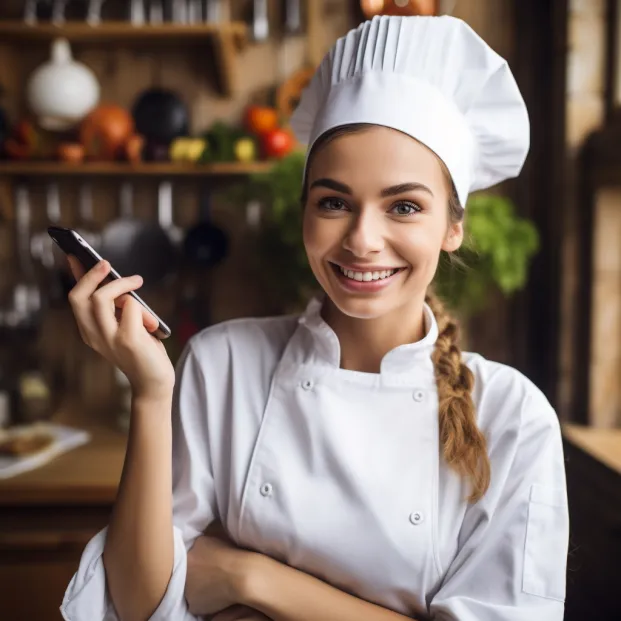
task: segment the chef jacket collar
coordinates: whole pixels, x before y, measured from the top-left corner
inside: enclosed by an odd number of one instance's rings
[[[438,324],[431,308],[425,302],[423,306],[424,316],[425,336],[419,341],[398,346],[386,354],[381,361],[380,374],[397,374],[411,371],[413,367],[422,363],[432,368],[433,364],[431,358],[438,336]],[[321,311],[325,296],[319,296],[312,299],[299,319],[299,323],[304,326],[310,331],[314,338],[316,349],[316,358],[325,364],[338,368],[340,367],[341,354],[340,343],[334,331],[325,321],[321,315]]]

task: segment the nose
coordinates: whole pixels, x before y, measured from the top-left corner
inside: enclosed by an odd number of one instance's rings
[[[364,257],[375,252],[379,252],[383,250],[385,245],[384,237],[381,226],[371,210],[362,210],[352,218],[346,235],[343,241],[343,247],[357,257]]]

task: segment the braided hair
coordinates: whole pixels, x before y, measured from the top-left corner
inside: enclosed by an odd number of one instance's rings
[[[476,421],[476,411],[472,395],[474,384],[474,374],[463,361],[459,344],[459,326],[446,310],[438,297],[429,289],[424,299],[433,312],[437,322],[439,333],[432,356],[439,400],[439,432],[444,458],[448,466],[469,482],[471,491],[468,501],[475,502],[482,498],[489,487],[491,476],[491,469],[486,440]],[[323,146],[338,137],[363,131],[370,127],[366,124],[351,124],[329,130],[316,141],[307,160],[307,169],[313,155]],[[461,205],[449,172],[443,162],[439,160],[450,189],[448,209],[451,225],[463,221],[465,209]],[[306,205],[308,190],[305,176],[301,205]]]
[[[490,461],[488,457],[485,437],[477,425],[475,407],[472,396],[474,377],[472,372],[462,359],[459,343],[459,327],[455,320],[447,313],[438,297],[429,290],[425,299],[433,312],[438,324],[439,333],[432,356],[438,393],[439,407],[439,429],[444,458],[447,464],[462,476],[468,478],[471,486],[469,501],[475,502],[483,496],[489,486],[491,475]]]

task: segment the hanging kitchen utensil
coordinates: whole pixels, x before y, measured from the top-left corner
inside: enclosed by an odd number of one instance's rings
[[[209,23],[219,23],[222,19],[221,0],[205,0],[204,13],[205,21]]]
[[[66,7],[69,1],[70,0],[54,0],[54,3],[52,11],[52,22],[56,25],[62,25],[65,21],[65,17]]]
[[[187,6],[186,0],[172,0],[172,12],[171,21],[178,24],[186,24],[188,15]]]
[[[158,25],[164,22],[164,11],[163,0],[150,0],[149,5],[149,23],[153,25]]]
[[[137,26],[143,26],[146,20],[144,1],[142,0],[131,0],[129,12],[129,18],[132,25]]]
[[[203,20],[203,13],[202,0],[187,0],[187,22],[190,24],[200,24]]]
[[[166,233],[174,246],[178,248],[181,244],[183,240],[184,234],[183,230],[179,227],[175,225],[173,218],[173,186],[171,181],[161,181],[158,187],[158,220],[161,227]]]
[[[200,195],[199,212],[199,222],[187,232],[184,242],[184,251],[193,269],[189,279],[185,282],[181,293],[178,310],[178,324],[176,330],[179,339],[183,343],[199,330],[211,324],[211,303],[210,299],[211,287],[210,280],[212,268],[222,261],[228,252],[229,244],[228,237],[224,231],[212,223],[210,218],[211,206],[211,193],[209,188],[204,188]]]
[[[47,185],[46,192],[46,213],[48,222],[46,227],[42,234],[43,241],[42,248],[42,263],[45,268],[51,271],[59,267],[65,260],[63,254],[53,242],[47,232],[47,226],[56,226],[60,225],[62,216],[61,207],[60,189],[57,182],[52,182]]]
[[[315,57],[317,53],[313,51],[312,42],[307,36],[306,49],[306,61],[302,67],[290,74],[286,66],[287,54],[286,48],[287,42],[286,36],[281,43],[281,55],[279,59],[279,86],[276,93],[276,107],[281,118],[287,120],[291,117],[300,100],[302,92],[310,82],[315,73],[318,62]],[[298,34],[289,30],[298,22],[301,26],[302,21],[300,5],[300,0],[284,0],[285,34]],[[318,4],[309,2],[306,6],[305,21],[309,24],[308,31],[312,30],[309,23],[314,22],[316,28],[319,19],[318,12]],[[290,6],[297,3],[297,7]]]
[[[147,288],[161,283],[166,277],[176,269],[176,254],[174,246],[163,229],[157,223],[141,221],[133,216],[133,190],[130,182],[124,182],[121,188],[121,217],[107,225],[102,232],[101,254],[122,276],[141,275],[145,281],[143,287]]]
[[[93,247],[96,251],[100,251],[101,241],[101,233],[96,227],[93,217],[93,203],[91,187],[90,183],[84,182],[79,186],[78,201],[78,223],[75,229],[86,242]],[[61,265],[61,281],[64,293],[67,295],[75,283],[75,281],[67,263],[65,259]]]
[[[255,41],[265,41],[269,36],[268,4],[266,0],[253,0],[253,11],[252,34]]]
[[[292,35],[299,34],[302,29],[302,13],[301,0],[285,0],[284,15],[285,13],[285,30],[287,34]]]
[[[92,189],[90,183],[84,182],[79,186],[78,205],[78,225],[76,228],[77,231],[85,241],[98,251],[101,245],[102,234],[97,228],[94,219]]]
[[[183,245],[185,255],[195,266],[206,267],[212,267],[216,265],[227,255],[229,247],[229,240],[227,235],[223,230],[212,223],[210,218],[211,210],[211,194],[209,189],[205,188],[201,194],[199,208],[199,222],[188,231],[185,237]]]
[[[45,228],[41,231],[33,235],[30,240],[30,248],[32,257],[38,261],[45,269],[51,271],[63,261],[62,253],[59,254],[47,233],[47,226],[56,226],[60,224],[61,216],[61,209],[59,188],[57,182],[50,182],[46,188],[46,211],[47,223]]]
[[[26,0],[24,7],[24,12],[23,16],[24,22],[30,25],[36,24],[40,18],[49,16],[44,13],[51,13],[51,4],[52,0]],[[40,10],[40,4],[43,8],[43,11]]]
[[[47,232],[47,226],[59,226],[61,222],[61,201],[58,183],[50,182],[46,188],[46,205],[47,225],[31,242],[39,249],[41,264],[45,270],[43,281],[46,297],[51,306],[64,305],[67,291],[65,278],[66,270],[66,259],[63,253],[54,243]]]
[[[262,215],[262,205],[260,201],[256,199],[248,201],[245,207],[246,219],[246,223],[250,229],[255,230],[259,228],[261,223]]]
[[[86,18],[87,23],[92,26],[99,25],[102,19],[102,9],[103,5],[106,0],[89,0]]]
[[[28,188],[20,184],[15,191],[16,221],[16,254],[18,269],[18,278],[12,291],[10,307],[2,314],[3,326],[13,329],[21,328],[32,329],[37,323],[42,304],[41,294],[36,282],[35,272],[30,251],[30,236],[31,212]]]

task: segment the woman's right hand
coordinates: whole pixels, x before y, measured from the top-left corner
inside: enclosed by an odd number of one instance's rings
[[[174,385],[174,368],[161,341],[149,332],[157,329],[157,323],[151,314],[146,311],[143,317],[143,307],[126,293],[142,286],[142,278],[138,276],[127,277],[112,281],[99,287],[110,271],[110,264],[103,260],[86,273],[77,258],[69,256],[69,264],[73,275],[77,282],[68,296],[83,341],[126,375],[130,383],[134,397],[157,398],[170,395]],[[120,317],[117,321],[117,306]]]

